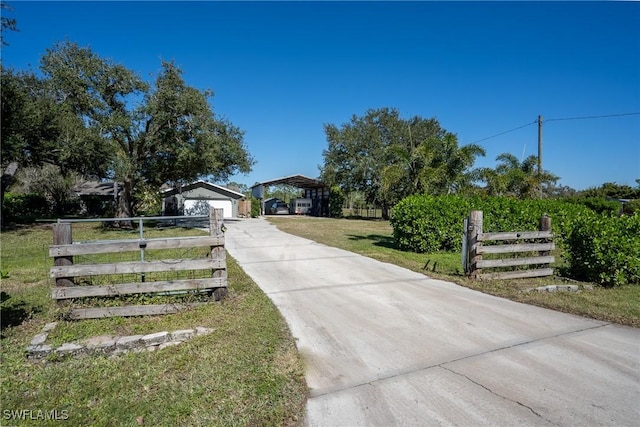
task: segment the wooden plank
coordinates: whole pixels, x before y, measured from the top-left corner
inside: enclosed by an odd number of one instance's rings
[[[97,297],[125,295],[143,293],[151,293],[179,291],[201,290],[227,286],[227,277],[162,281],[126,283],[110,285],[94,286],[83,286],[57,287],[52,289],[51,296],[54,299],[66,299],[88,297]]]
[[[480,241],[486,241],[509,240],[529,239],[548,238],[553,238],[553,233],[549,231],[528,231],[526,232],[499,232],[483,233],[478,235],[477,239]]]
[[[116,307],[89,308],[83,309],[71,309],[70,318],[75,320],[114,317],[118,316],[125,317],[137,316],[158,315],[171,314],[197,307],[208,303],[193,303],[189,304],[174,304],[152,305],[144,305]]]
[[[469,273],[473,278],[482,272],[477,266],[477,262],[482,259],[482,255],[479,251],[483,243],[478,240],[478,236],[482,234],[483,230],[483,211],[472,210],[469,216],[467,226],[467,232],[469,256],[468,261],[470,266]]]
[[[478,275],[477,279],[513,279],[524,278],[537,277],[550,276],[554,274],[554,268],[545,268],[543,269],[526,270],[492,273],[485,273]]]
[[[53,243],[60,245],[68,245],[72,244],[72,228],[70,223],[57,223],[53,225]],[[54,266],[60,266],[73,265],[73,256],[60,256],[54,258]],[[56,286],[73,286],[74,284],[72,277],[58,277],[56,280]]]
[[[213,236],[222,236],[224,232],[224,213],[223,209],[212,209],[210,212],[210,234]],[[215,259],[224,256],[225,248],[222,246],[212,246],[210,249],[210,255],[212,259]],[[227,295],[227,288],[220,288],[213,292],[217,301],[223,298]],[[212,277],[224,277],[228,274],[226,270],[218,269],[212,271]]]
[[[526,252],[549,251],[555,249],[554,243],[529,243],[527,244],[514,244],[500,245],[482,246],[478,248],[478,252],[482,254],[496,254],[505,253]]]
[[[49,256],[54,257],[84,255],[138,251],[140,250],[140,240],[136,239],[128,239],[130,240],[93,242],[59,245],[51,245],[49,248]],[[184,249],[197,247],[224,246],[224,236],[196,236],[194,237],[170,238],[146,239],[146,250]]]
[[[509,258],[499,259],[494,259],[490,260],[484,259],[477,262],[477,266],[480,268],[505,267],[512,266],[528,265],[543,264],[549,264],[555,262],[555,256],[537,256],[535,257]]]
[[[194,270],[215,269],[222,269],[226,268],[226,259],[197,259],[195,260],[172,260],[152,261],[148,262],[142,261],[116,263],[94,264],[79,264],[67,266],[55,266],[50,268],[50,277],[54,278],[63,277],[70,277],[121,274],[131,274],[156,272]]]

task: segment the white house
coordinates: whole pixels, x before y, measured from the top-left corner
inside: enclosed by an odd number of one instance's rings
[[[207,205],[212,208],[223,209],[224,213],[224,218],[237,218],[239,215],[239,207],[240,203],[245,197],[243,194],[229,189],[225,187],[203,181],[199,181],[185,185],[179,188],[168,189],[163,191],[163,211],[165,215],[199,215],[208,213],[208,209]]]

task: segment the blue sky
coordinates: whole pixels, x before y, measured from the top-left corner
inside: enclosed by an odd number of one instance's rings
[[[213,89],[213,110],[245,131],[245,143],[257,162],[251,174],[235,176],[230,179],[247,185],[296,173],[317,178],[327,144],[323,124],[342,124],[371,108],[396,107],[403,117],[436,117],[444,128],[457,134],[460,145],[478,142],[488,151],[475,165],[494,167],[496,156],[506,151],[520,157],[537,153],[537,116],[544,116],[542,167],[561,177],[560,183],[580,190],[610,182],[635,186],[635,179],[640,178],[640,114],[575,120],[553,120],[640,112],[640,2],[128,2],[37,2],[8,0],[20,31],[4,34],[9,46],[2,48],[2,63],[18,69],[36,68],[43,53],[56,42],[67,39],[92,48],[99,55],[124,65],[152,81],[160,68],[161,59],[174,60],[183,70],[186,83],[201,89]],[[527,124],[529,125],[494,138],[484,139]]]

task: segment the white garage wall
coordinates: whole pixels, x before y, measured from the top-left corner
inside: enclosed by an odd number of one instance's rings
[[[223,209],[223,217],[226,218],[231,218],[233,217],[233,213],[232,202],[229,200],[213,200],[208,202],[212,208],[221,209]]]
[[[233,211],[232,202],[229,200],[205,200],[211,208],[219,209],[223,209],[223,218],[233,218]],[[189,199],[184,201],[184,208],[185,212],[194,208],[195,205],[202,200],[197,200]]]

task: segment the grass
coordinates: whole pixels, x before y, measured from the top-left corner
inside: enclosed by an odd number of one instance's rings
[[[150,353],[128,354],[112,358],[103,356],[52,359],[36,362],[25,359],[25,347],[46,323],[56,319],[61,311],[49,297],[50,286],[48,248],[52,238],[51,226],[41,225],[20,228],[0,233],[2,286],[2,337],[0,344],[1,414],[14,410],[51,411],[68,414],[68,425],[117,426],[157,425],[230,426],[300,425],[307,396],[303,367],[287,325],[273,304],[232,259],[228,256],[229,294],[226,299],[177,314],[136,318],[111,318],[74,322],[62,320],[50,336],[50,342],[58,344],[104,334],[117,335],[142,334],[204,326],[214,330],[211,334],[195,338],[178,346]],[[460,272],[460,253],[418,254],[399,251],[394,248],[389,222],[377,220],[340,220],[304,217],[279,217],[269,219],[284,231],[417,271],[491,294],[527,303],[630,326],[640,327],[640,285],[567,293],[522,292],[526,288],[567,281],[558,278],[512,281],[471,281]],[[138,231],[106,230],[88,224],[74,225],[74,240],[138,238]],[[154,237],[201,234],[197,230],[153,229],[145,237]],[[2,418],[3,425],[55,425],[56,421],[9,420]]]
[[[65,411],[68,425],[119,426],[151,425],[156,426],[190,425],[195,426],[274,426],[299,424],[304,412],[307,394],[303,367],[293,339],[283,318],[272,303],[231,257],[227,257],[230,295],[225,299],[173,315],[86,320],[77,322],[61,320],[49,337],[51,343],[57,344],[105,334],[114,335],[142,334],[201,326],[214,329],[211,334],[194,338],[180,345],[153,352],[129,354],[113,357],[95,355],[71,358],[53,358],[37,362],[26,360],[25,348],[46,323],[55,320],[59,310],[49,296],[50,289],[48,247],[52,239],[51,227],[40,225],[3,232],[0,236],[2,263],[2,348],[0,352],[1,406],[2,414],[12,410]],[[90,224],[74,224],[74,240],[137,238],[137,232],[118,230],[107,231]],[[146,237],[151,237],[201,234],[196,230],[150,230]],[[2,424],[34,425],[28,418],[22,421],[3,418]],[[37,421],[36,425],[54,425],[57,421]]]
[[[423,254],[401,251],[395,248],[392,235],[392,228],[388,221],[359,219],[336,219],[305,217],[268,217],[270,221],[283,231],[319,242],[323,244],[348,250],[381,261],[390,263],[440,279],[445,280],[486,293],[525,303],[610,322],[636,327],[640,327],[640,285],[631,285],[613,288],[603,288],[595,285],[593,290],[584,290],[584,286],[589,284],[572,281],[559,277],[510,280],[471,280],[462,273],[461,253],[445,253]],[[576,284],[580,286],[581,292],[526,292],[527,289],[554,284]],[[556,253],[556,259],[561,259],[560,254]]]

